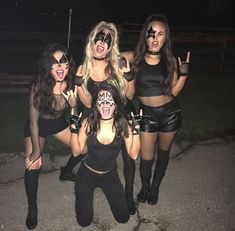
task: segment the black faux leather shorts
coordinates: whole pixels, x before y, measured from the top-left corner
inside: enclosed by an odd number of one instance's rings
[[[143,105],[141,102],[140,107],[143,111],[143,117],[141,121],[141,131],[146,132],[152,133],[153,132],[171,132],[175,131],[179,129],[181,125],[182,116],[181,115],[181,110],[175,98],[173,100],[166,104],[158,107],[154,107]]]

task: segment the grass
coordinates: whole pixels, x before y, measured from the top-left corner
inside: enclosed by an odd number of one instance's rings
[[[211,74],[205,74],[201,75],[197,74],[193,74],[188,80],[183,90],[177,98],[182,109],[183,117],[182,126],[177,136],[177,139],[202,140],[217,137],[222,137],[234,134],[235,130],[235,107],[233,106],[235,101],[235,93],[234,89],[235,83],[235,79],[231,73],[231,75]],[[23,126],[28,113],[28,96],[25,94],[0,94],[0,109],[1,113],[0,128],[0,152],[10,152],[23,151]],[[50,151],[61,152],[63,145],[56,141],[51,136],[47,141],[47,147]]]

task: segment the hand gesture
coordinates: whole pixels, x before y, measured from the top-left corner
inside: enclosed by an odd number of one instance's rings
[[[178,57],[179,67],[179,72],[180,76],[183,76],[188,77],[189,71],[190,56],[190,52],[188,50],[187,55],[186,61],[181,61],[181,59],[182,58]]]
[[[62,93],[65,98],[66,99],[68,103],[71,108],[76,108],[77,106],[77,99],[78,101],[77,96],[77,87],[75,84],[74,91],[71,90],[67,91],[66,95],[63,91]]]
[[[31,170],[32,168],[32,164],[36,163],[37,161],[40,167],[41,165],[41,154],[39,153],[37,154],[32,152],[29,156],[30,157],[26,157],[25,159],[25,163],[26,169]]]
[[[135,113],[131,112],[131,127],[133,135],[136,135],[140,133],[140,122],[142,118],[143,114],[142,110],[141,108],[139,114],[134,115],[134,114]]]
[[[80,115],[70,115],[70,131],[73,133],[77,133],[79,129],[81,126],[80,119],[81,121],[82,113],[78,114]]]

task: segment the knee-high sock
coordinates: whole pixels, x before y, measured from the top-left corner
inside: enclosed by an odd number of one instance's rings
[[[36,169],[34,170],[25,170],[24,181],[26,193],[28,201],[28,204],[29,208],[32,207],[37,207],[37,198],[38,182],[40,171],[40,169]]]

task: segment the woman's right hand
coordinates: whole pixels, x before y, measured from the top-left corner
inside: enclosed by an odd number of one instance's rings
[[[71,90],[67,91],[66,95],[63,91],[62,93],[65,98],[66,99],[68,103],[71,108],[76,108],[77,106],[77,100],[78,102],[77,95],[77,87],[75,84],[74,91]]]
[[[26,157],[25,160],[25,165],[26,169],[31,170],[34,164],[35,168],[37,166],[35,166],[36,164],[39,168],[41,165],[41,154],[39,153],[33,153],[33,152],[28,156],[30,157]]]

